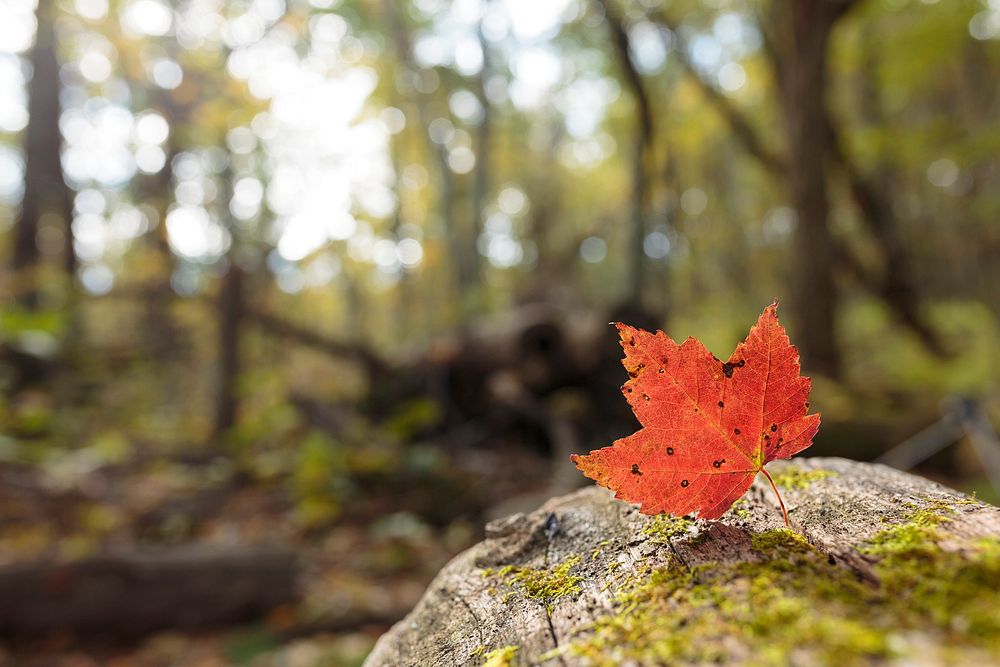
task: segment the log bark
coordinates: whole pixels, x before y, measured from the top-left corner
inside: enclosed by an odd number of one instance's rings
[[[698,664],[706,655],[671,641],[649,648],[650,636],[663,628],[644,630],[641,624],[661,622],[660,609],[674,604],[680,620],[670,639],[683,637],[708,613],[720,617],[705,627],[717,635],[716,659],[733,664],[816,664],[839,651],[850,664],[882,664],[910,660],[907,664],[1000,664],[998,635],[969,640],[969,623],[961,619],[965,610],[986,609],[987,626],[1000,594],[1000,510],[927,480],[880,465],[816,458],[768,465],[782,489],[793,525],[803,539],[783,530],[781,514],[770,490],[760,478],[744,498],[719,521],[690,521],[677,531],[671,519],[648,517],[599,487],[590,487],[550,501],[531,514],[518,514],[487,525],[487,539],[457,557],[439,573],[415,609],[380,639],[364,665],[481,665],[491,656],[494,663],[530,665],[645,664]],[[732,615],[765,618],[811,594],[842,612],[803,621],[822,636],[823,627],[886,628],[886,643],[862,646],[849,636],[832,635],[843,644],[826,654],[810,632],[784,639],[793,645],[783,656],[779,647],[728,621]],[[934,579],[947,577],[944,558],[959,558],[957,572],[982,574],[960,605],[924,622],[918,602],[893,602],[953,583]],[[919,584],[894,592],[884,549],[898,546],[892,539],[934,534],[932,545],[918,545]],[[768,596],[754,596],[758,566],[800,592],[781,597],[780,584],[767,585]],[[707,597],[695,605],[692,594],[726,571],[726,597]],[[832,603],[825,597],[840,589],[855,592],[861,599]],[[779,547],[788,560],[777,562],[766,545],[785,541],[802,549]],[[657,595],[656,572],[666,581],[675,575],[671,596]],[[542,572],[543,595],[533,595],[528,582]],[[978,548],[994,548],[986,565],[976,560]],[[906,617],[902,620],[879,614],[888,609]],[[645,597],[628,591],[651,591]]]
[[[292,551],[257,548],[226,549],[203,547],[185,547],[163,551],[102,556],[66,563],[26,563],[0,568],[0,637],[28,636],[66,630],[92,639],[136,637],[148,632],[166,628],[193,630],[257,618],[276,607],[296,600],[297,563]]]

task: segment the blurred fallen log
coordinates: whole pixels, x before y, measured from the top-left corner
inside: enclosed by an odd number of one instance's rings
[[[299,567],[294,553],[286,549],[250,547],[220,548],[199,546],[178,548],[147,553],[104,555],[66,563],[24,563],[0,568],[0,637],[14,637],[40,635],[59,631],[85,635],[90,639],[132,637],[160,629],[192,630],[255,619],[281,605],[297,600],[296,579]]]
[[[248,319],[265,331],[278,337],[287,339],[304,346],[312,348],[334,357],[342,358],[360,363],[370,376],[383,371],[386,365],[373,351],[360,344],[350,343],[336,340],[265,312],[258,309],[248,313]]]
[[[621,319],[654,329],[658,322],[640,309],[624,307],[605,314],[574,313],[550,304],[538,303],[522,306],[499,317],[480,319],[453,336],[439,339],[429,345],[390,357],[382,357],[366,346],[333,341],[323,335],[262,312],[255,312],[252,319],[265,331],[336,358],[358,362],[369,378],[367,393],[357,403],[365,419],[381,424],[407,410],[416,401],[430,401],[437,409],[439,418],[408,435],[411,439],[436,440],[457,445],[469,439],[456,437],[471,422],[485,424],[494,441],[507,433],[520,442],[551,454],[564,448],[553,437],[553,418],[569,422],[578,433],[587,434],[585,445],[603,441],[633,425],[634,419],[617,390],[621,382],[620,347],[609,321]],[[295,395],[290,400],[312,425],[340,437],[352,420],[348,410],[314,397]],[[573,415],[551,415],[550,397],[572,393]],[[522,409],[527,403],[535,406],[530,415]]]

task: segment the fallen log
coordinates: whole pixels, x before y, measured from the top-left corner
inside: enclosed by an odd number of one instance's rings
[[[185,547],[146,553],[105,555],[63,563],[24,563],[0,568],[0,637],[18,637],[65,631],[90,638],[126,638],[165,628],[191,630],[258,618],[278,606],[296,600],[297,562],[293,553],[284,549]]]
[[[795,532],[786,530],[770,490],[759,481],[719,522],[646,516],[595,486],[549,501],[540,510],[490,523],[484,541],[460,555],[441,571],[415,609],[380,639],[364,665],[491,665],[832,664],[1000,664],[1000,510],[921,478],[882,466],[831,458],[774,463],[769,467],[784,495]]]

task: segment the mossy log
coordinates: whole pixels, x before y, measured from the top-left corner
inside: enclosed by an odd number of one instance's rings
[[[456,558],[440,572],[414,610],[379,640],[365,667],[413,665],[502,665],[817,664],[1000,664],[1000,510],[924,479],[885,467],[833,458],[818,458],[770,464],[769,468],[782,491],[794,530],[786,530],[771,490],[760,481],[718,522],[646,516],[595,486],[550,501],[537,511],[490,523],[485,540]]]

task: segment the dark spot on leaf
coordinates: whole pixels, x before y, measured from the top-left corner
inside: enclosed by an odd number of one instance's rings
[[[666,451],[668,455],[671,455],[671,457],[674,453],[674,448],[672,447],[668,447]]]
[[[650,396],[648,394],[644,393],[643,392],[642,396],[644,400],[648,401],[650,400]]]
[[[627,393],[632,393],[633,391],[632,387],[628,387],[626,390]]]
[[[631,346],[635,346],[635,339],[633,335],[629,340],[629,345]]]
[[[808,409],[809,409],[810,405],[810,403],[808,402],[805,403],[805,408]]]
[[[777,430],[777,426],[776,424],[772,424],[770,427],[771,432],[776,432]]]
[[[634,379],[635,378],[637,377],[638,373],[637,371],[632,371],[628,372],[629,377]]]
[[[745,360],[741,360],[737,362],[733,363],[725,362],[722,367],[723,372],[727,378],[731,378],[733,374],[734,368],[742,368],[745,364]]]
[[[722,408],[726,407],[725,406],[724,402],[720,400],[719,402],[718,400],[718,407]]]
[[[738,428],[734,428],[734,432],[737,436],[738,435],[741,433],[741,430]]]
[[[725,463],[725,459],[720,459],[722,460],[715,460],[713,461],[713,465],[716,469],[720,468],[723,463]]]
[[[631,474],[640,476],[644,473],[641,472],[637,463],[633,463],[631,467]]]
[[[658,373],[662,374],[665,373],[665,369],[661,367],[660,369],[659,367]]]
[[[725,362],[722,367],[723,372],[727,378],[731,378],[733,374],[734,368],[742,368],[745,364],[745,360],[741,360],[737,362],[733,363]]]
[[[686,488],[689,484],[689,481],[685,479],[681,481],[681,486]]]
[[[661,362],[664,366],[668,364],[668,358],[666,357],[662,357],[661,360]]]
[[[641,369],[645,367],[645,364],[643,363],[639,363],[637,368],[641,370]]]
[[[765,434],[764,436],[764,440],[769,441],[770,441],[771,438],[770,435]]]

